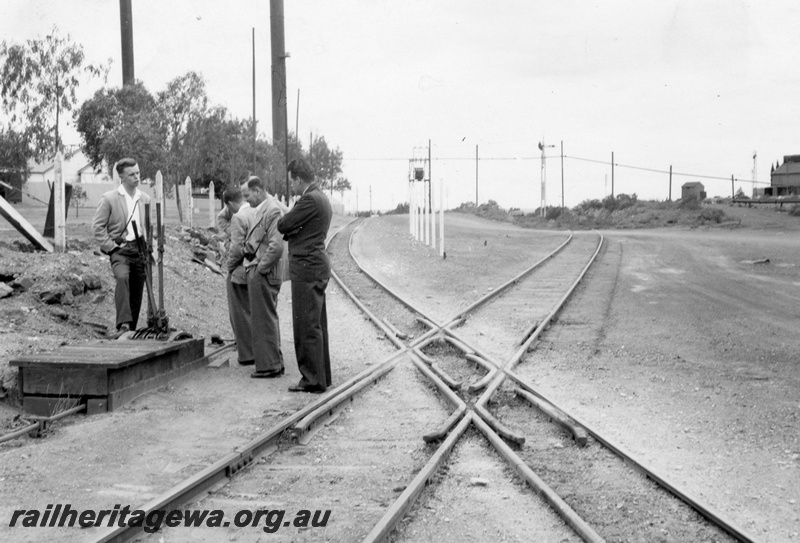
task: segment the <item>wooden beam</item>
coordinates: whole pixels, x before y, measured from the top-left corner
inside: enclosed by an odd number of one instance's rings
[[[66,252],[66,234],[65,185],[63,177],[63,157],[60,151],[55,156],[54,169],[55,171],[54,180],[54,244],[56,249],[60,252]]]
[[[54,252],[53,246],[34,229],[28,221],[4,198],[0,195],[0,214],[7,220],[24,236],[36,247],[51,253]]]

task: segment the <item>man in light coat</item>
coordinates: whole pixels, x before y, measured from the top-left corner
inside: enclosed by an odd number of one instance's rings
[[[226,288],[231,324],[237,344],[238,361],[240,365],[254,365],[251,325],[251,314],[246,273],[244,266],[244,244],[246,235],[251,229],[256,212],[245,199],[247,195],[237,185],[226,189],[223,193],[223,201],[230,214],[230,242],[225,263],[225,267],[228,273],[226,280]]]
[[[103,253],[109,255],[112,271],[116,281],[115,298],[117,337],[128,331],[136,329],[146,280],[145,261],[149,256],[140,254],[136,236],[145,238],[146,206],[150,201],[149,196],[138,189],[140,178],[139,166],[133,158],[125,158],[116,163],[115,168],[120,178],[121,184],[117,189],[103,193],[92,221],[93,234]]]
[[[283,357],[281,347],[279,319],[277,311],[278,295],[288,267],[287,253],[285,243],[277,229],[277,222],[284,213],[285,207],[276,199],[268,193],[264,184],[258,177],[251,177],[248,181],[248,203],[254,208],[256,213],[244,244],[245,256],[244,265],[246,270],[248,291],[251,313],[253,349],[255,360],[255,370],[250,376],[254,378],[279,378],[284,372]]]

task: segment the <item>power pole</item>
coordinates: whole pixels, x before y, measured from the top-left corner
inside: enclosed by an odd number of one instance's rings
[[[614,152],[612,152],[611,163],[612,182],[611,183],[611,194],[612,200],[614,197]]]
[[[670,165],[669,170],[669,194],[668,201],[672,201],[671,193],[672,189],[672,165]]]
[[[561,201],[562,212],[565,208],[564,195],[564,157],[563,144],[563,140],[560,142],[561,146],[561,197],[562,203]]]
[[[256,72],[255,49],[255,29],[253,26],[252,31],[252,106],[253,142],[252,140],[253,164],[252,168],[253,172],[253,175],[256,175],[257,161],[257,139],[256,116]]]
[[[132,11],[131,0],[120,0],[120,13],[121,35],[123,82],[123,86],[134,84],[135,80],[134,73],[134,57],[133,42],[132,19]]]
[[[479,160],[478,149],[478,145],[476,145],[475,162],[476,181],[475,186],[475,204],[476,208],[479,204],[478,189],[478,178],[479,180],[478,174]]]
[[[546,217],[546,156],[545,152],[546,148],[551,148],[555,145],[546,145],[544,139],[538,144],[538,146],[541,152],[541,212],[542,219]]]
[[[273,144],[283,140],[285,144],[286,190],[287,203],[291,195],[288,171],[288,154],[287,95],[286,60],[290,55],[285,51],[284,16],[284,5],[283,0],[270,0],[271,59],[272,75],[271,79]]]

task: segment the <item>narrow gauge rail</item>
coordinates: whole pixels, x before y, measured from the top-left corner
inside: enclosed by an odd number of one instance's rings
[[[163,508],[185,502],[199,491],[251,462],[256,455],[273,446],[282,431],[289,428],[296,439],[303,439],[320,417],[331,416],[337,408],[356,391],[361,390],[393,369],[405,353],[410,353],[413,364],[431,380],[456,409],[445,424],[445,431],[434,436],[426,434],[426,441],[444,436],[447,428],[456,425],[439,448],[394,503],[366,539],[371,542],[385,539],[421,493],[425,484],[446,461],[448,455],[460,437],[470,425],[474,425],[529,484],[564,517],[566,522],[586,541],[602,541],[599,535],[535,474],[498,435],[495,429],[504,430],[488,412],[486,406],[493,395],[508,377],[517,382],[518,386],[545,401],[541,393],[519,379],[513,372],[513,367],[554,317],[599,251],[602,241],[601,237],[598,247],[569,290],[563,293],[556,307],[528,333],[523,334],[522,343],[509,361],[499,364],[458,336],[451,328],[464,321],[464,316],[508,288],[543,263],[538,263],[446,323],[439,324],[422,315],[415,318],[416,322],[425,324],[429,329],[416,338],[411,337],[405,344],[400,340],[397,327],[372,314],[371,318],[402,351],[338,387],[330,397],[323,398],[294,415],[244,449],[240,463],[232,466],[229,459],[216,463],[225,467],[224,473],[211,476],[213,466],[176,490],[146,505],[152,509]],[[426,363],[430,357],[422,352],[423,348],[433,343],[441,343],[441,339],[476,359],[482,359],[489,375],[487,390],[470,409]],[[749,538],[703,508],[690,504],[708,516],[737,539],[746,542]],[[115,533],[100,540],[125,539],[132,534]],[[618,454],[625,454],[592,432],[592,437],[605,444]],[[569,240],[552,254],[548,259],[557,254]],[[626,458],[628,462],[644,468],[632,459]],[[657,476],[648,472],[648,476],[657,480]]]

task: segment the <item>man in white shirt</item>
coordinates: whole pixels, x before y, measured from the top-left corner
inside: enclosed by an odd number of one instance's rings
[[[102,252],[109,255],[112,271],[116,280],[115,297],[117,337],[127,331],[136,330],[146,278],[145,265],[145,257],[140,256],[136,236],[144,237],[146,205],[150,203],[149,196],[139,190],[140,175],[139,166],[133,158],[126,158],[119,161],[115,168],[120,177],[121,183],[118,188],[104,193],[101,198],[92,221],[92,230]]]

